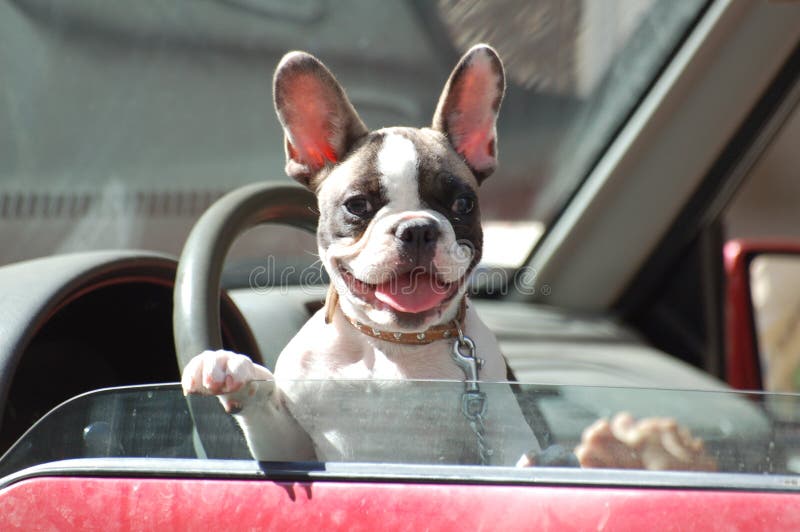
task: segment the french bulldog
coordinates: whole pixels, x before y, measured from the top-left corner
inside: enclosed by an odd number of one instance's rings
[[[391,127],[369,132],[333,75],[318,59],[304,52],[289,52],[279,63],[274,76],[274,105],[285,134],[286,173],[316,194],[319,208],[318,254],[332,281],[326,303],[304,326],[279,355],[274,374],[243,355],[224,351],[208,351],[193,358],[183,371],[182,384],[185,393],[217,394],[227,410],[235,414],[254,457],[260,460],[382,461],[397,460],[431,463],[490,463],[500,465],[533,465],[540,448],[507,383],[472,387],[481,404],[465,407],[459,387],[431,384],[399,405],[377,392],[410,380],[506,381],[507,369],[494,335],[477,315],[467,296],[467,280],[481,258],[482,236],[477,190],[497,166],[496,121],[505,90],[504,67],[496,52],[487,45],[475,45],[459,60],[445,85],[429,128]],[[361,397],[371,405],[373,415],[347,415],[348,393],[358,381]],[[594,426],[582,453],[601,462],[592,440],[604,448],[610,428]],[[471,407],[482,419],[462,418]],[[364,424],[372,426],[367,437]]]

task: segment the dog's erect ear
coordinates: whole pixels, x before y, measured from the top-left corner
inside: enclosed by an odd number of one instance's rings
[[[502,62],[494,49],[484,43],[472,47],[461,59],[451,74],[440,98],[434,115],[432,127],[446,135],[455,149],[464,159],[480,183],[494,171],[497,163],[496,120],[505,90],[505,78]]]
[[[331,73],[318,59],[304,52],[290,52],[283,57],[276,70],[273,82],[274,103],[279,120],[285,132],[286,164],[286,174],[310,188],[315,187],[314,178],[326,165],[339,162],[357,140],[367,134],[368,130],[357,114],[342,88]]]

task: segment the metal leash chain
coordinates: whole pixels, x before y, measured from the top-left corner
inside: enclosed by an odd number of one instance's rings
[[[453,344],[452,358],[465,374],[465,388],[461,398],[461,409],[476,437],[481,465],[489,465],[493,451],[488,444],[485,433],[484,418],[488,407],[488,403],[485,393],[481,392],[478,382],[479,370],[484,366],[484,360],[475,356],[475,345],[472,339],[464,335],[459,324],[456,320],[455,325],[458,335]]]

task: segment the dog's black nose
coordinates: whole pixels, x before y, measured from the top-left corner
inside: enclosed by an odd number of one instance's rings
[[[402,221],[395,229],[395,236],[402,242],[404,246],[411,248],[421,249],[434,246],[439,236],[440,232],[437,223],[431,220],[423,219],[411,219]]]

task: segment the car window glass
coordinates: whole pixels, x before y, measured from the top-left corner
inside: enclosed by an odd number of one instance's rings
[[[782,474],[800,473],[798,450],[794,436],[800,426],[784,418],[773,419],[764,403],[781,404],[781,409],[797,409],[800,396],[769,394],[534,385],[530,384],[481,383],[479,387],[487,401],[482,420],[489,466],[515,465],[518,453],[559,445],[568,451],[580,442],[582,431],[598,419],[625,410],[638,419],[655,416],[673,418],[701,440],[706,452],[716,461],[719,471]],[[304,396],[309,404],[291,406],[294,418],[315,440],[316,459],[305,456],[289,457],[297,460],[424,465],[482,465],[481,446],[475,427],[465,413],[464,400],[469,391],[462,382],[440,381],[283,381],[280,387],[293,390],[292,397]],[[66,402],[38,422],[4,456],[0,465],[0,477],[36,464],[68,459],[99,457],[203,458],[252,460],[240,427],[232,416],[225,413],[216,397],[192,396],[189,404],[177,385],[156,385],[103,390],[88,393]],[[281,445],[293,436],[278,422],[264,429],[286,440],[274,440]],[[274,383],[255,383],[254,393],[274,390]],[[526,423],[507,413],[518,407]],[[514,403],[503,403],[506,393],[513,393]],[[268,446],[260,458],[270,462]]]
[[[754,323],[764,389],[771,391],[794,392],[800,391],[800,257],[795,255],[761,254],[752,259],[749,270]]]
[[[501,165],[481,192],[488,239],[483,260],[503,266],[519,266],[541,234],[561,209],[702,12],[705,2],[545,0],[374,2],[370,0],[253,2],[248,0],[129,2],[111,4],[95,0],[20,0],[0,5],[0,217],[0,264],[57,253],[106,248],[143,248],[177,254],[194,220],[221,194],[243,184],[264,180],[285,182],[283,136],[272,108],[271,75],[283,52],[299,48],[318,55],[339,77],[368,126],[428,126],[444,83],[460,54],[481,40],[495,45],[506,62],[509,84],[499,123]],[[280,233],[265,234],[241,254],[262,256],[264,248],[290,262],[309,260],[309,255]]]

